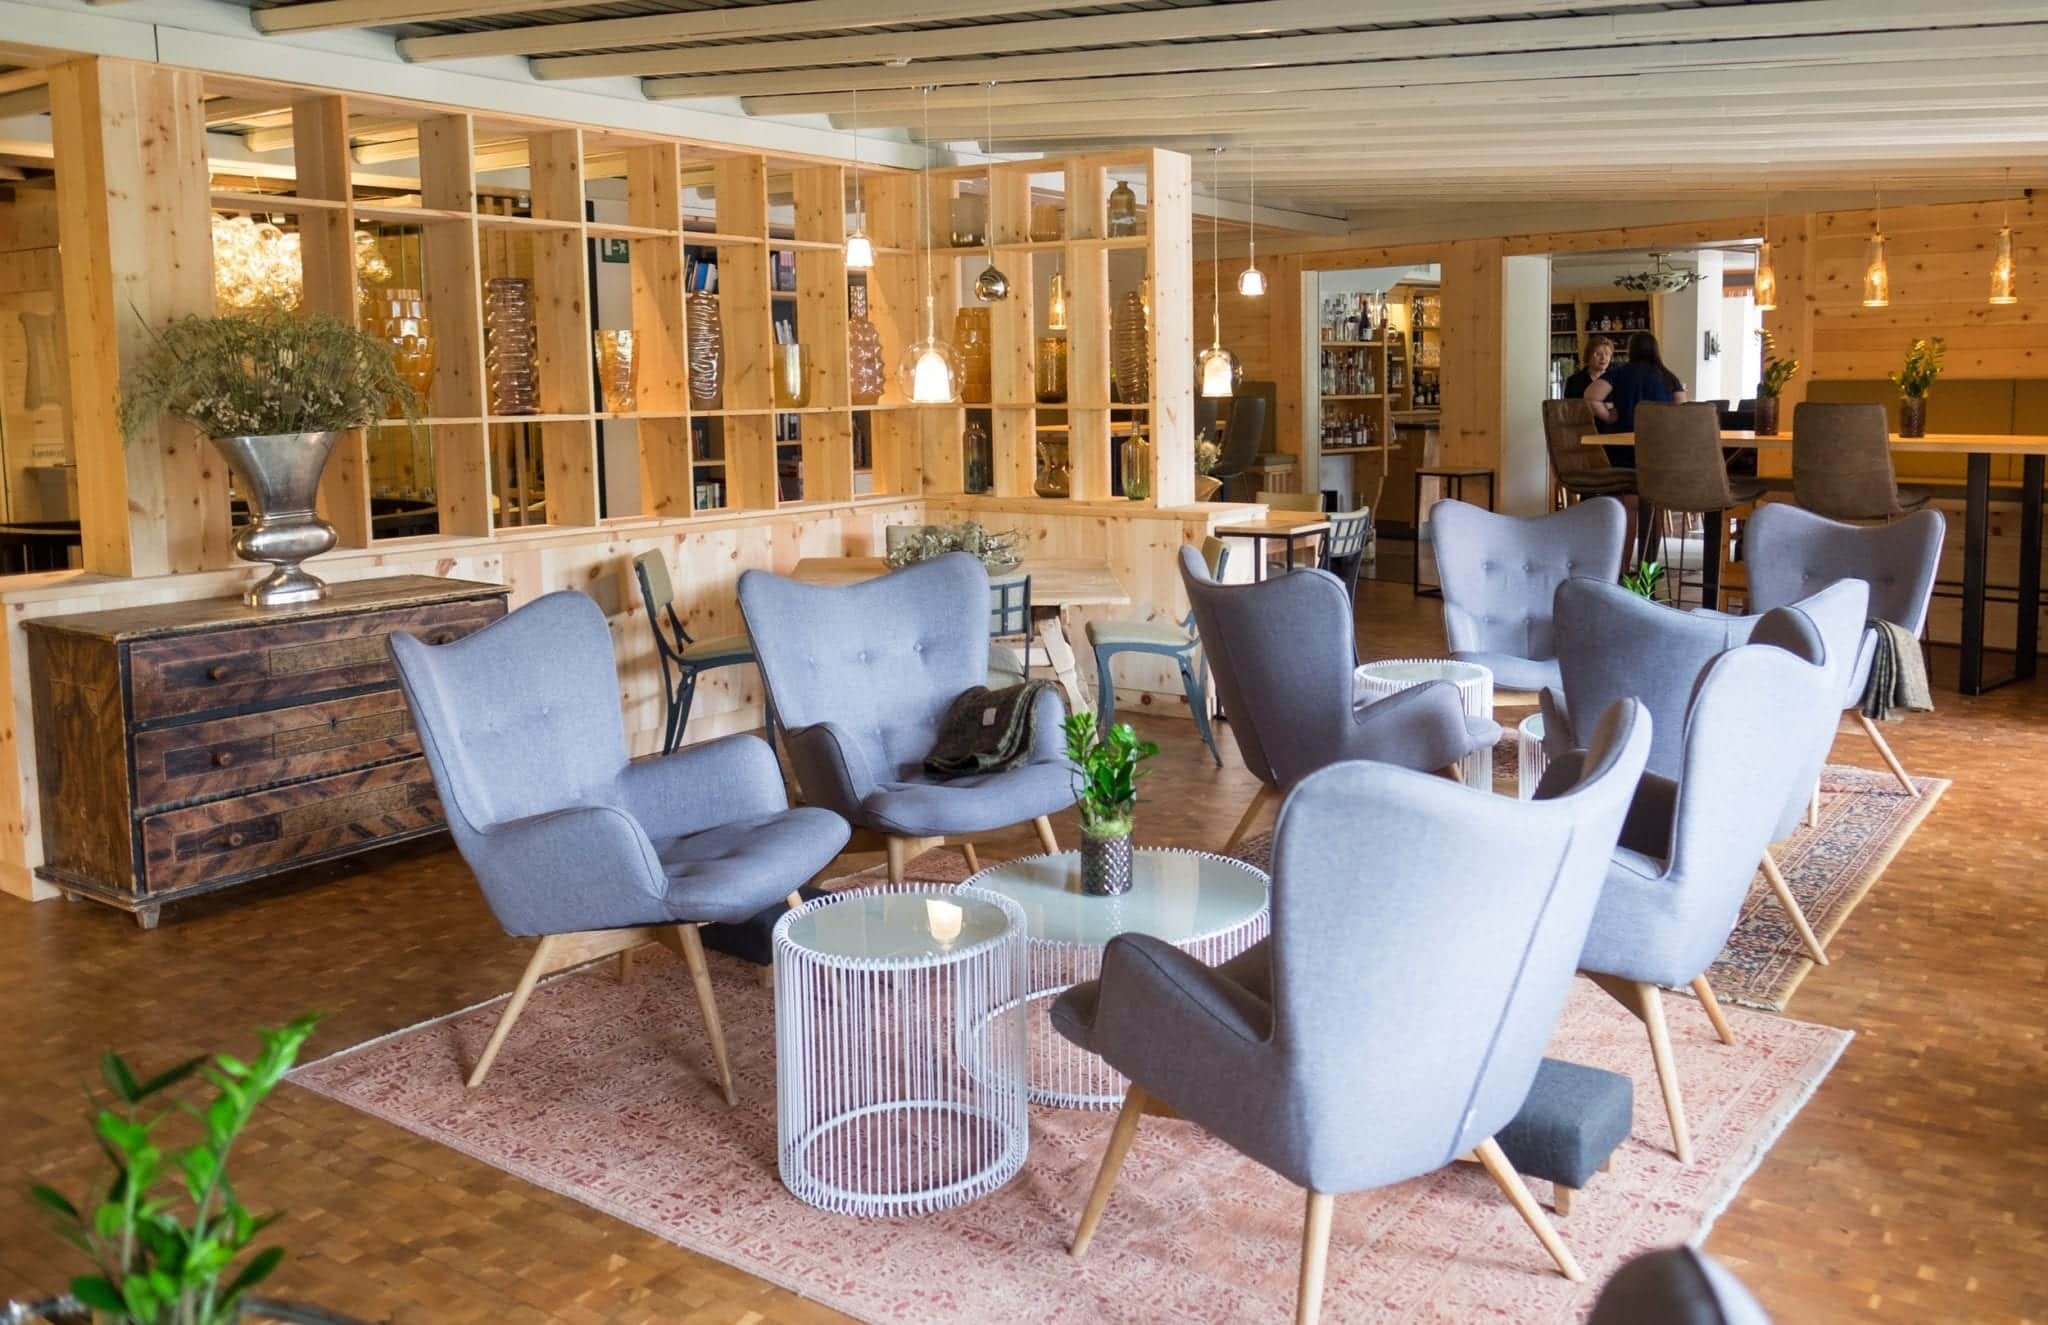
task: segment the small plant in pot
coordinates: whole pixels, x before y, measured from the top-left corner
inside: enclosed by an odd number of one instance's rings
[[[1645,561],[1630,569],[1624,570],[1620,582],[1622,587],[1648,600],[1655,601],[1664,576],[1664,568],[1660,562]]]
[[[1785,386],[1800,370],[1798,359],[1781,359],[1770,353],[1774,346],[1774,338],[1768,330],[1760,330],[1758,334],[1765,355],[1762,375],[1759,383],[1754,420],[1754,431],[1760,435],[1776,435],[1779,429],[1780,395]]]
[[[1132,886],[1131,839],[1137,797],[1135,784],[1146,773],[1138,765],[1159,753],[1156,743],[1140,740],[1129,724],[1113,724],[1104,734],[1093,712],[1078,712],[1068,717],[1065,724],[1067,754],[1074,767],[1074,784],[1082,825],[1081,866],[1083,891],[1097,896],[1125,893]]]
[[[258,1030],[263,1046],[252,1062],[225,1054],[189,1060],[148,1078],[139,1077],[117,1053],[103,1055],[100,1069],[111,1099],[97,1105],[92,1120],[97,1142],[115,1169],[104,1190],[75,1203],[48,1185],[32,1187],[33,1198],[53,1214],[59,1232],[88,1258],[96,1272],[72,1278],[69,1295],[0,1312],[0,1323],[49,1322],[56,1325],[210,1325],[263,1321],[348,1325],[346,1317],[256,1300],[246,1294],[275,1270],[285,1254],[277,1245],[250,1254],[259,1236],[278,1216],[254,1216],[243,1204],[227,1175],[228,1154],[258,1107],[290,1069],[319,1017],[309,1013],[283,1027]],[[175,1098],[175,1089],[197,1075],[213,1088],[212,1099]],[[165,1135],[175,1128],[198,1130],[189,1144],[173,1145]]]
[[[1926,430],[1926,399],[1939,375],[1945,350],[1945,340],[1940,337],[1914,339],[1900,372],[1889,374],[1889,379],[1901,392],[1899,435],[1903,437],[1923,437]]]
[[[315,513],[320,478],[342,432],[369,425],[397,408],[411,421],[417,418],[416,394],[399,370],[390,344],[328,314],[301,315],[280,307],[224,316],[183,318],[157,333],[143,361],[123,384],[122,426],[131,440],[144,433],[166,412],[204,432],[232,467],[253,507],[253,521],[232,540],[238,556],[276,568],[244,596],[252,606],[273,607],[320,600],[327,589],[300,564],[335,545],[335,531]]]

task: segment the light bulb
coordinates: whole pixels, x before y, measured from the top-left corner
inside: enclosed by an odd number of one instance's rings
[[[1239,295],[1247,297],[1259,297],[1264,295],[1267,289],[1266,280],[1262,272],[1253,265],[1240,273],[1237,282],[1237,288]]]
[[[962,933],[964,920],[964,909],[958,904],[936,899],[926,899],[925,904],[928,928],[934,939],[943,945],[949,945],[956,941]]]
[[[911,344],[905,352],[899,375],[904,392],[913,403],[926,404],[954,403],[958,400],[961,371],[958,355],[949,344],[933,336]]]
[[[1068,329],[1068,313],[1066,292],[1063,274],[1056,272],[1051,279],[1047,326],[1050,331],[1063,331]]]
[[[1758,311],[1773,311],[1777,305],[1777,280],[1771,259],[1770,244],[1766,241],[1762,246],[1755,278],[1755,303]]]
[[[1234,395],[1239,370],[1236,356],[1218,344],[1213,344],[1197,358],[1200,382],[1199,394],[1206,398],[1227,398]]]
[[[845,265],[848,270],[857,271],[871,271],[875,265],[875,256],[872,243],[862,230],[857,229],[847,237],[845,248]]]
[[[1883,236],[1879,231],[1873,230],[1867,249],[1866,269],[1864,274],[1862,304],[1867,307],[1887,307],[1889,302],[1889,283]]]
[[[1989,303],[1993,305],[2008,305],[2017,303],[2016,284],[2016,269],[2013,253],[2010,226],[2002,226],[1999,233],[1995,255],[1991,271],[1991,285]]]

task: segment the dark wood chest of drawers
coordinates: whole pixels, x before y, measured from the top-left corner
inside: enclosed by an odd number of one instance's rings
[[[386,636],[401,631],[438,643],[462,637],[505,614],[506,587],[421,575],[335,583],[324,601],[289,609],[255,609],[234,600],[206,600],[27,621],[45,863],[36,873],[68,891],[129,910],[149,929],[163,903],[438,830],[442,812],[387,653]]]

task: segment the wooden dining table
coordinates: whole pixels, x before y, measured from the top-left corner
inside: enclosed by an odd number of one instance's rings
[[[2036,675],[2038,663],[2044,467],[2048,467],[2048,435],[1931,434],[1919,437],[1889,436],[1893,453],[1962,456],[1966,459],[1964,565],[1958,689],[1974,696]],[[2021,509],[2020,550],[2017,583],[2009,588],[2017,609],[2013,671],[2007,676],[1986,680],[1985,671],[1985,632],[1987,603],[1990,597],[1989,553],[1992,458],[2016,455],[2023,463],[2018,499]],[[1792,433],[1761,434],[1745,430],[1723,430],[1720,435],[1723,449],[1791,450]],[[1584,436],[1583,445],[1633,446],[1634,433],[1595,434]]]
[[[1027,575],[1031,578],[1030,600],[1034,629],[1073,712],[1093,708],[1076,666],[1076,656],[1070,643],[1065,613],[1072,608],[1126,606],[1132,600],[1105,559],[1032,557],[998,578]],[[802,583],[830,586],[858,583],[889,572],[886,561],[881,557],[807,557],[798,562],[791,576]]]

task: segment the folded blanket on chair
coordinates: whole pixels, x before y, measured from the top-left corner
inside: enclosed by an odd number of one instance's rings
[[[969,689],[953,700],[942,721],[936,745],[923,761],[925,770],[938,779],[1002,771],[1022,761],[1031,750],[1032,716],[1038,694],[1052,687],[1049,681],[1035,680],[996,691],[980,685]]]
[[[1861,711],[1867,718],[1887,720],[1898,710],[1924,712],[1933,710],[1931,690],[1918,640],[1911,631],[1893,622],[1871,618],[1867,625],[1875,634],[1876,646],[1865,692],[1861,700]]]

